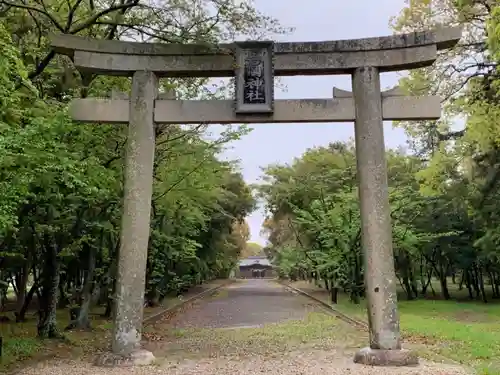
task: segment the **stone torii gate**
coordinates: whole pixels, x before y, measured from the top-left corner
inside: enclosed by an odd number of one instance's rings
[[[431,66],[437,56],[437,51],[455,46],[461,36],[461,29],[449,28],[401,35],[338,41],[275,43],[267,41],[234,43],[214,46],[186,44],[156,44],[95,40],[69,35],[52,36],[52,45],[56,52],[71,56],[77,69],[94,74],[132,76],[132,90],[128,99],[76,99],[70,104],[73,120],[87,122],[128,123],[128,134],[124,204],[121,233],[112,351],[116,355],[131,358],[142,352],[140,346],[152,190],[155,141],[154,124],[190,124],[351,122],[355,122],[355,139],[359,186],[366,289],[371,344],[355,354],[354,362],[373,365],[409,365],[418,363],[417,355],[401,348],[394,263],[383,128],[382,120],[401,120],[438,119],[440,115],[440,97],[406,97],[396,88],[381,93],[380,73]],[[158,79],[162,77],[227,77],[236,76],[235,100],[180,100],[158,97]],[[317,75],[333,75],[349,73],[352,77],[353,93],[333,88],[332,98],[318,99],[274,100],[274,76]]]

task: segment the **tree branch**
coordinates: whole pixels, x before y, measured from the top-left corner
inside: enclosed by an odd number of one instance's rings
[[[133,1],[121,4],[112,6],[107,9],[101,11],[90,17],[85,21],[80,24],[75,26],[70,32],[70,34],[76,34],[79,32],[88,28],[94,24],[102,17],[108,14],[118,10],[123,10],[139,5],[139,0],[131,0]]]
[[[65,26],[64,31],[65,33],[69,32],[70,29],[72,25],[75,13],[77,9],[83,0],[77,0],[73,6],[69,8],[69,13],[67,18],[66,27]]]
[[[52,60],[55,56],[56,55],[54,50],[52,49],[37,66],[35,70],[30,73],[29,72],[28,78],[32,80],[42,73],[47,66]]]

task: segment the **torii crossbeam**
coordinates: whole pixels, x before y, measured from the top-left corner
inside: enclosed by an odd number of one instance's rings
[[[234,114],[234,100],[188,100],[156,99],[154,106],[154,122],[158,124],[195,124],[199,123],[212,124],[257,123],[314,123],[355,122],[355,105],[352,92],[333,88],[333,99],[312,99],[274,100],[274,113],[270,115],[263,114],[241,115]],[[440,96],[430,96],[414,97],[404,95],[400,90],[396,88],[381,93],[383,120],[414,120],[418,119],[435,120],[439,118],[441,113]],[[87,98],[85,99],[76,99],[72,102],[70,110],[73,119],[84,122],[99,123],[129,123],[129,99],[109,99]]]

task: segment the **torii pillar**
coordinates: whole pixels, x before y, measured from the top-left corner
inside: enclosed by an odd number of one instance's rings
[[[153,172],[155,148],[154,107],[158,92],[158,79],[155,73],[147,71],[136,71],[132,77],[132,88],[129,103],[129,120],[125,170],[124,194],[116,290],[114,308],[114,318],[112,348],[113,353],[124,356],[131,356],[135,362],[139,361],[148,364],[154,360],[154,356],[149,352],[140,349],[145,287],[145,272],[147,264],[147,253],[150,231],[150,222],[153,181]]]
[[[418,358],[415,353],[401,348],[399,318],[397,305],[396,284],[392,238],[392,227],[390,213],[382,109],[380,75],[377,67],[358,67],[351,76],[355,103],[355,140],[361,220],[362,245],[364,258],[364,275],[370,333],[370,346],[362,349],[355,354],[354,362],[373,365],[418,365]]]

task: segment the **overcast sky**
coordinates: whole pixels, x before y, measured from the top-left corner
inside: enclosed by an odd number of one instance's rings
[[[404,5],[404,0],[352,0],[348,1],[314,0],[303,1],[293,0],[255,0],[256,7],[261,11],[280,20],[282,25],[296,28],[292,34],[280,37],[278,41],[313,41],[347,39],[391,35],[388,25],[390,17],[397,15]],[[241,140],[233,144],[233,148],[225,153],[226,158],[240,159],[245,180],[249,183],[257,183],[262,175],[259,167],[278,162],[282,163],[291,162],[294,157],[299,157],[308,148],[325,145],[335,141],[345,141],[354,136],[353,123],[338,123],[334,124],[252,124],[253,131]],[[274,94],[277,99],[322,98],[331,98],[333,85],[342,89],[351,90],[350,76],[318,76],[314,77],[287,77],[281,79],[287,88],[286,92],[279,90]],[[261,225],[265,216],[265,211],[261,208],[247,219],[251,229],[251,240],[265,245],[266,239],[260,235]],[[405,144],[406,138],[402,129],[392,129],[391,122],[385,122],[385,135],[386,147],[394,148]],[[392,87],[397,83],[398,77],[396,73],[382,74],[382,89]]]

